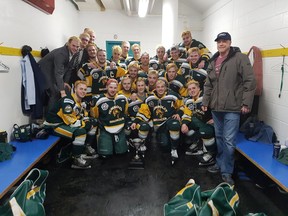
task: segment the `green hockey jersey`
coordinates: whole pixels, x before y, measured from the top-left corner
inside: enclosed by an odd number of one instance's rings
[[[113,98],[108,98],[105,94],[101,94],[93,97],[92,102],[91,115],[97,119],[98,119],[99,127],[104,129],[108,132],[112,134],[116,134],[120,132],[124,127],[125,121],[126,115],[127,117],[128,103],[127,98],[123,95],[118,95],[118,94]]]

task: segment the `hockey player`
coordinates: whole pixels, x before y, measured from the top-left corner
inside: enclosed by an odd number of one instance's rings
[[[151,59],[149,63],[150,68],[154,68],[153,69],[158,71],[163,70],[165,70],[168,63],[168,62],[164,60],[165,51],[165,47],[161,45],[158,45],[156,48],[156,55],[153,57]]]
[[[168,82],[169,89],[170,89],[181,96],[186,96],[187,93],[185,85],[185,81],[184,77],[177,73],[178,69],[178,67],[173,63],[169,63],[166,68],[166,72],[164,72],[164,71],[159,74],[159,78]]]
[[[141,48],[139,44],[136,43],[132,45],[131,48],[131,49],[133,53],[133,57],[128,58],[125,63],[126,63],[127,67],[132,61],[136,61],[140,62],[141,52]]]
[[[130,127],[136,117],[136,115],[139,109],[144,102],[148,95],[146,92],[146,87],[145,80],[142,78],[138,78],[136,84],[136,91],[128,101],[129,101],[128,112],[128,117],[126,123],[126,128],[125,132],[128,141],[130,138],[134,138],[138,137],[135,130],[134,130],[132,134],[131,133],[131,129]],[[147,128],[143,131],[148,131],[149,131],[150,127],[147,122],[141,126]],[[143,136],[141,133],[138,133],[140,139],[145,139],[147,136],[146,132]],[[145,143],[143,140],[143,144],[140,148],[141,151],[145,151],[146,149]]]
[[[107,93],[101,94],[93,97],[92,102],[91,114],[94,118],[98,119],[99,133],[97,137],[97,144],[98,154],[104,157],[111,156],[114,152],[117,154],[121,154],[127,152],[127,147],[124,130],[125,123],[125,119],[127,114],[128,104],[127,98],[123,95],[118,95],[117,93],[118,81],[114,79],[109,79],[106,84],[107,88]]]
[[[171,150],[172,165],[178,157],[177,149],[180,135],[181,123],[181,115],[182,117],[182,124],[187,126],[191,119],[192,112],[188,108],[183,105],[183,102],[179,95],[170,90],[167,89],[167,83],[163,80],[158,80],[156,84],[156,89],[154,94],[147,97],[146,101],[141,106],[131,127],[132,130],[139,129],[139,137],[141,133],[143,139],[147,137],[150,128],[142,127],[142,126],[152,120],[154,129],[158,136],[158,141],[161,146],[166,150]]]
[[[132,87],[131,78],[129,76],[125,76],[121,79],[120,88],[121,89],[118,93],[118,94],[123,95],[128,99],[130,98],[133,92],[132,91]]]
[[[87,85],[85,81],[80,80],[75,82],[74,89],[74,93],[62,98],[55,103],[53,107],[49,110],[44,123],[45,127],[53,129],[55,135],[68,138],[73,139],[72,144],[72,156],[73,160],[71,168],[84,169],[91,168],[90,163],[86,160],[97,157],[95,150],[91,146],[93,141],[94,141],[96,129],[96,121],[88,117],[88,113],[86,109],[86,104],[81,100],[85,97],[87,89]]]
[[[121,45],[122,51],[122,53],[120,57],[120,63],[122,64],[126,64],[126,60],[131,57],[129,57],[130,43],[127,41],[122,41]]]
[[[91,71],[96,68],[98,67],[97,60],[97,48],[95,44],[93,43],[89,43],[86,48],[89,58],[88,62],[84,63],[80,69],[78,70],[77,75],[80,79],[86,81],[88,87],[87,91],[88,91],[85,97],[85,101],[90,102],[92,97],[91,87],[92,85],[92,76],[90,76]]]
[[[121,67],[117,67],[115,63],[114,62],[110,62],[106,60],[106,51],[101,49],[100,48],[97,52],[97,58],[98,62],[97,63],[98,67],[90,72],[90,76],[92,80],[92,86],[88,86],[89,90],[88,93],[94,95],[98,95],[102,93],[106,93],[107,90],[106,85],[107,80],[111,78],[116,79],[121,77],[125,75],[126,71],[122,68]]]
[[[126,64],[121,62],[120,60],[122,52],[122,48],[118,45],[114,45],[112,48],[112,56],[110,60],[110,62],[115,62],[116,66],[119,66],[124,69],[127,70],[127,66]]]
[[[187,62],[186,57],[182,57],[180,53],[179,47],[176,45],[174,46],[172,46],[170,50],[172,51],[170,51],[171,55],[171,58],[168,59],[168,63],[175,63],[177,66],[177,68],[180,68],[182,64],[183,63]],[[167,66],[166,69],[167,71]]]
[[[153,94],[154,89],[155,91],[156,85],[157,80],[158,82],[158,76],[159,78],[158,72],[155,70],[149,70],[148,74],[147,83],[147,90],[148,94]]]
[[[135,92],[136,90],[136,82],[138,78],[138,73],[140,68],[139,63],[138,61],[132,61],[128,66],[128,70],[127,74],[128,74],[131,80],[132,90],[133,91]]]
[[[215,164],[215,159],[216,147],[214,135],[214,131],[212,115],[210,109],[205,112],[201,110],[202,104],[202,97],[203,93],[200,89],[200,85],[197,81],[193,80],[187,84],[188,88],[188,92],[189,96],[184,99],[184,103],[193,113],[192,119],[189,125],[183,132],[185,136],[184,141],[188,144],[191,144],[188,149],[186,152],[186,155],[201,155],[199,165],[211,165]],[[192,144],[191,143],[194,140]]]

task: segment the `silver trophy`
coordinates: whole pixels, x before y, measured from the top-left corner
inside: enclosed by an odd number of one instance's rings
[[[139,155],[139,153],[140,147],[144,145],[144,142],[145,140],[139,138],[135,138],[133,139],[129,139],[129,142],[131,146],[135,149],[135,155],[132,159],[129,164],[129,169],[144,169],[144,166],[143,155]]]

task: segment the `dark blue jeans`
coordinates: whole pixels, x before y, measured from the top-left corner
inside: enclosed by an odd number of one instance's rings
[[[220,112],[212,111],[212,114],[214,122],[215,133],[217,146],[217,150],[218,152],[216,158],[217,164],[219,167],[221,171],[222,175],[228,174],[232,174],[234,170],[234,154],[236,143],[236,137],[239,130],[240,114],[240,112]]]

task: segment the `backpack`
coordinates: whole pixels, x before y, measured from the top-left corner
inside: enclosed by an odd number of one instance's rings
[[[14,124],[13,127],[13,135],[14,139],[21,142],[32,141],[32,129],[31,124],[27,124],[20,126],[19,126],[16,124]]]

